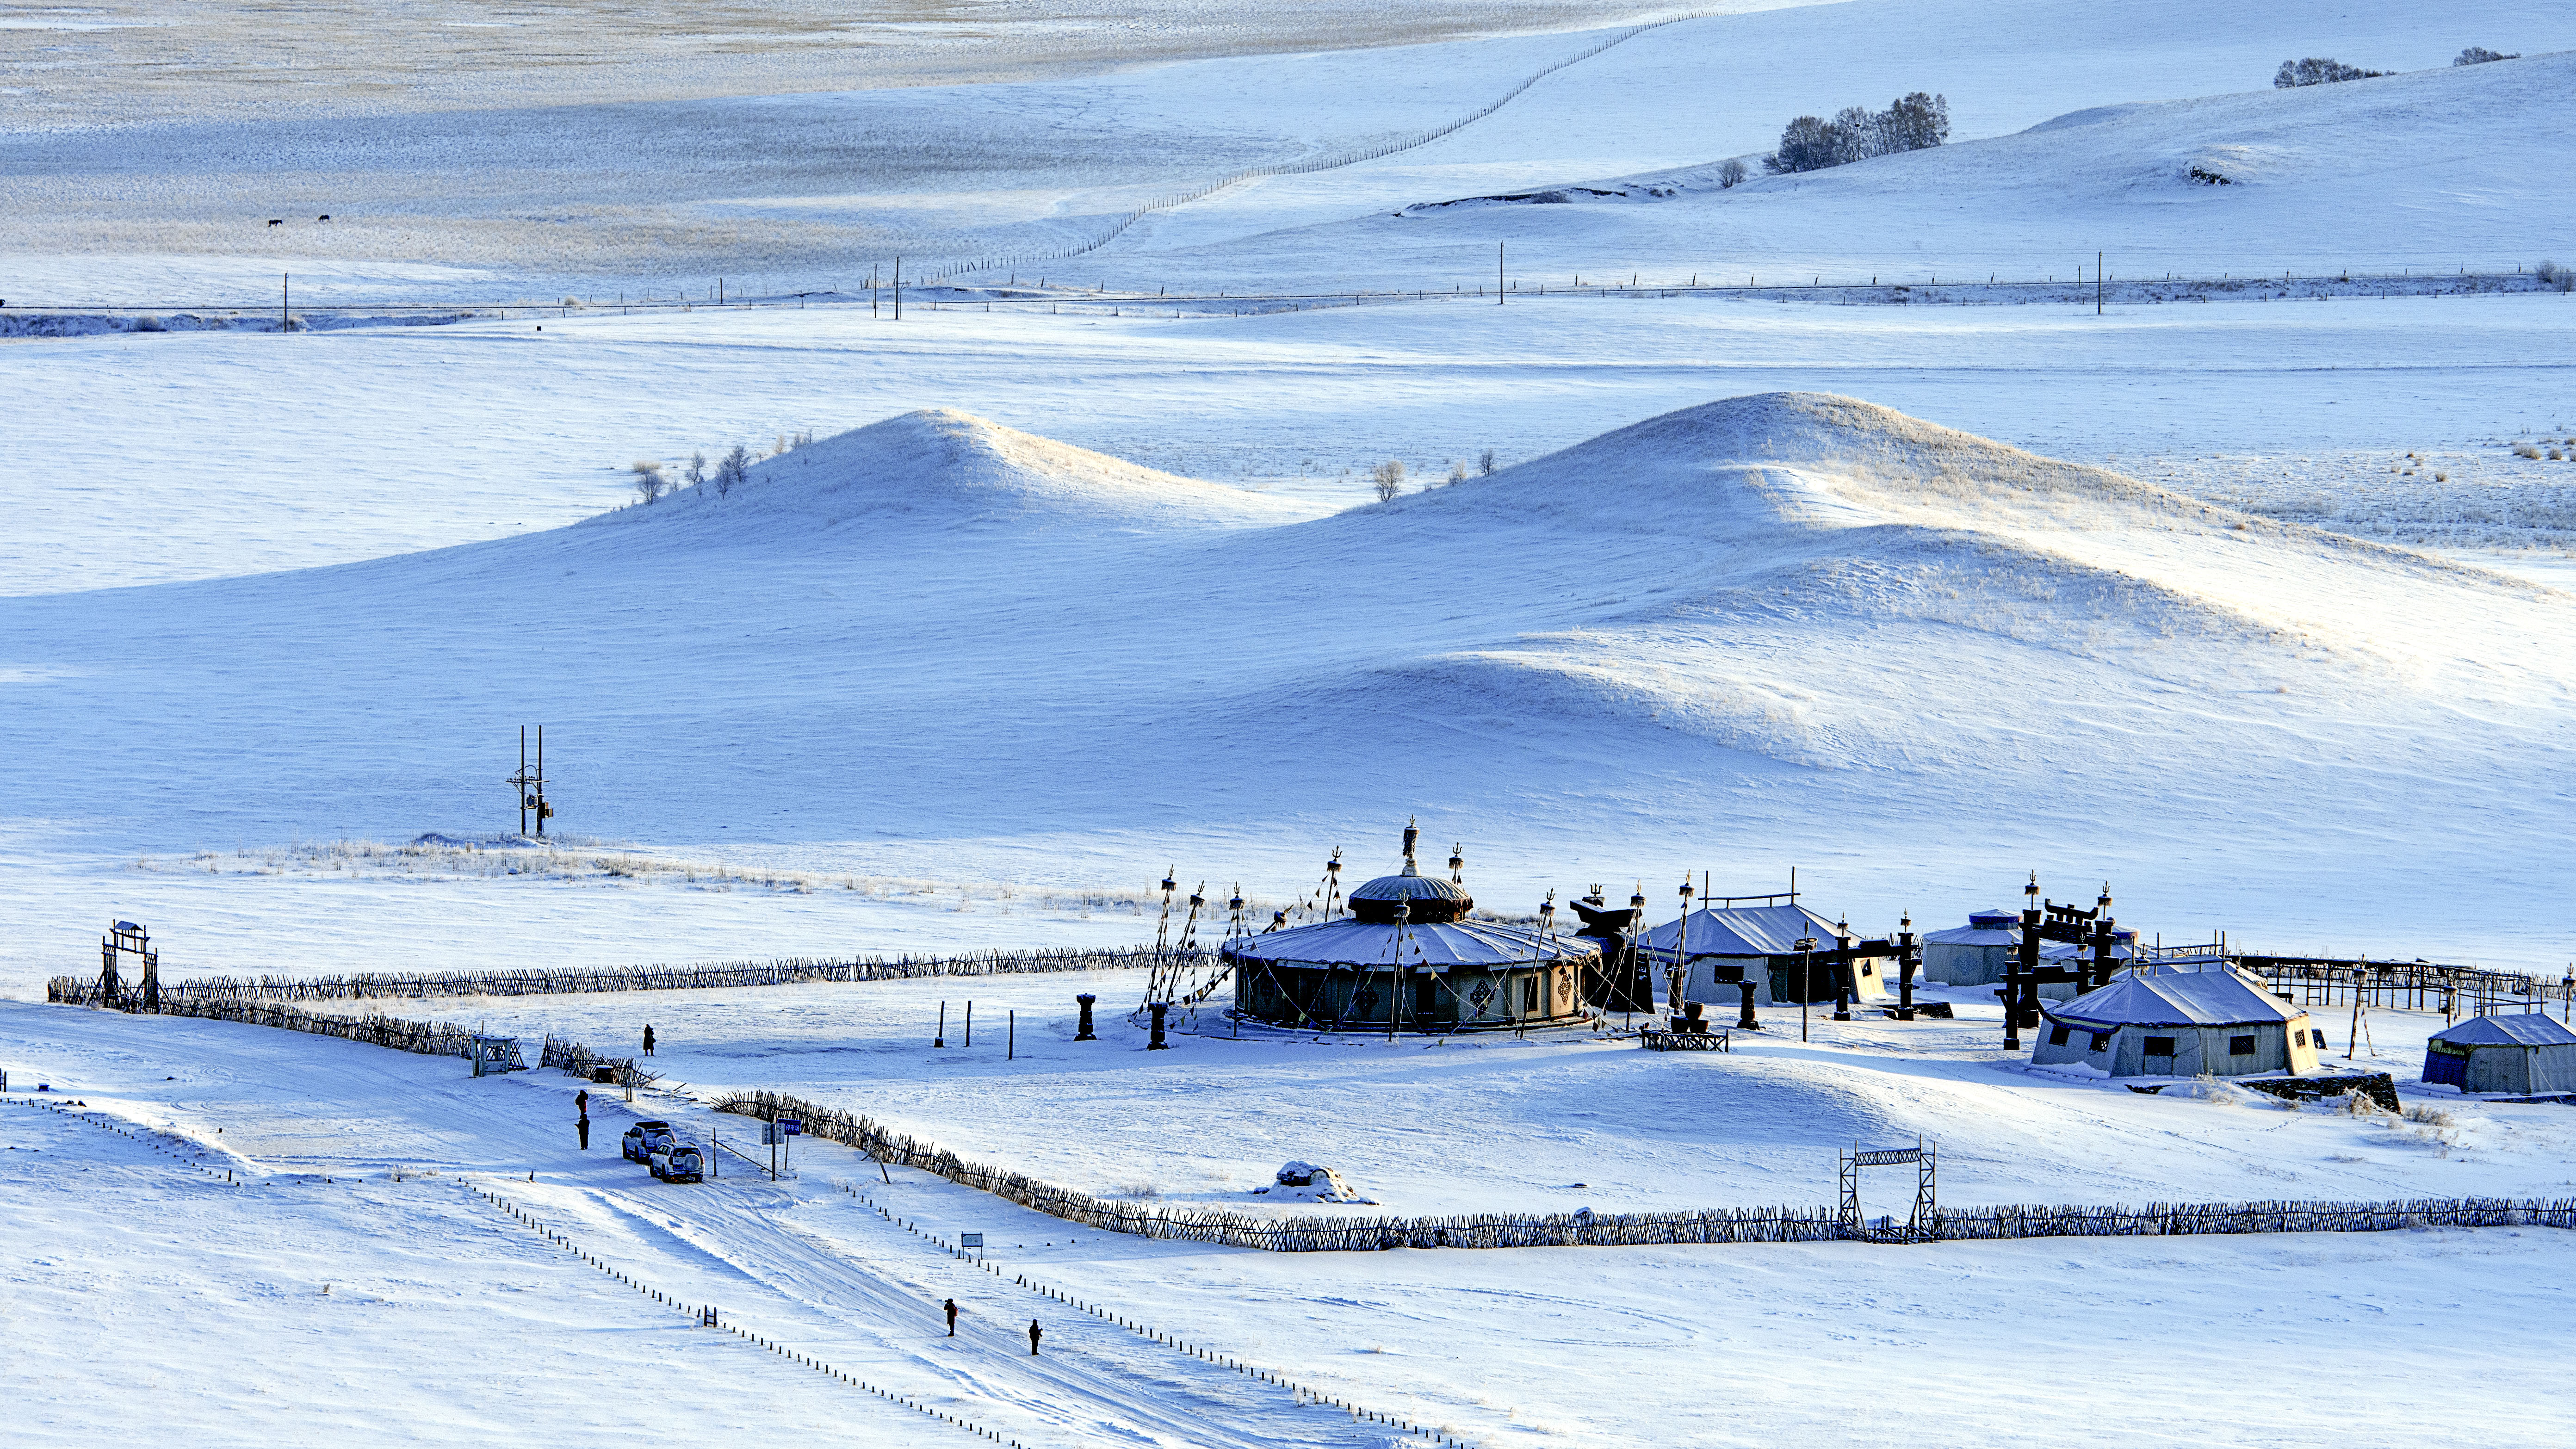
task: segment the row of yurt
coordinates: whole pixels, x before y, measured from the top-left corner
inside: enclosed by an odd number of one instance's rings
[[[1654,964],[1658,982],[1668,980],[1677,959],[1683,963],[1677,1000],[1733,1008],[1740,1002],[1742,983],[1754,983],[1756,1006],[1835,1001],[1839,988],[1831,957],[1839,942],[1851,940],[1849,926],[1832,922],[1806,906],[1774,897],[1759,905],[1723,904],[1694,911],[1640,933],[1636,948]],[[1853,964],[1851,988],[1855,1002],[1886,999],[1880,961],[1865,958]],[[1797,944],[1802,939],[1815,943],[1803,953]]]
[[[1601,952],[1592,941],[1540,929],[1465,920],[1475,904],[1460,879],[1441,879],[1419,873],[1414,854],[1418,831],[1410,825],[1404,830],[1402,870],[1354,888],[1348,898],[1349,916],[1228,940],[1219,953],[1234,982],[1237,1008],[1249,1018],[1300,1029],[1446,1031],[1526,1028],[1581,1021],[1585,1016],[1584,984],[1601,969]]]
[[[2531,1094],[2576,1091],[2576,1031],[2538,1011],[2521,1014],[2475,1017],[2431,1036],[2421,1079],[2428,1084],[2452,1086],[2465,1093],[2502,1093]]]
[[[2227,1076],[2314,1071],[2326,1039],[2305,1014],[2220,961],[2198,970],[2151,968],[2125,972],[2107,986],[2041,1010],[2047,1022],[2031,1059],[2038,1065],[2082,1063],[2114,1076]]]

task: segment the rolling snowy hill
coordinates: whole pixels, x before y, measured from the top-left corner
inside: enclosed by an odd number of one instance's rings
[[[2475,905],[2401,900],[2402,886],[2491,870],[2482,839],[2563,829],[2576,613],[2566,596],[2468,567],[2223,510],[2102,470],[2052,462],[1846,398],[1763,394],[1689,408],[1483,478],[1337,514],[1137,469],[952,413],[901,417],[765,461],[728,500],[701,489],[554,532],[302,573],[7,601],[0,640],[15,679],[0,748],[54,764],[18,796],[62,847],[114,851],[347,834],[396,839],[488,815],[495,746],[523,718],[549,721],[550,770],[585,830],[646,841],[798,842],[868,869],[971,871],[1008,851],[1038,879],[1094,882],[1182,857],[1281,895],[1300,890],[1322,852],[1420,812],[1434,834],[1465,839],[1501,902],[1592,881],[1705,867],[1738,882],[1824,869],[1855,912],[1990,896],[2032,865],[2115,878],[2142,918],[2268,902],[2264,923],[2416,948],[2472,928],[2495,954],[2551,951]],[[2536,899],[2560,879],[2536,856],[2514,866]]]

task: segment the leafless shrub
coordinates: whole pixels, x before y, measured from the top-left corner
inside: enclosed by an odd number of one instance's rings
[[[707,480],[707,460],[702,451],[694,451],[684,471],[684,476],[691,487],[701,487]]]
[[[1372,486],[1376,497],[1381,502],[1389,501],[1403,491],[1406,469],[1401,461],[1389,460],[1376,465],[1371,472]]]
[[[1717,178],[1721,189],[1730,189],[1748,179],[1748,169],[1741,159],[1729,158],[1721,163],[1717,172]]]
[[[1447,484],[1453,486],[1466,480],[1469,475],[1467,465],[1462,461],[1453,460],[1446,480]]]
[[[1479,472],[1483,475],[1490,476],[1497,470],[1497,452],[1491,448],[1486,448],[1482,452],[1478,461]]]
[[[2484,47],[2475,45],[2465,48],[2452,62],[2453,67],[2460,67],[2518,58],[2520,53],[2500,53]]]
[[[715,478],[719,498],[727,497],[734,487],[744,481],[752,457],[742,444],[736,444],[718,461]]]
[[[663,473],[663,463],[653,460],[639,460],[629,465],[629,472],[634,475],[634,487],[645,504],[655,503],[668,486]]]

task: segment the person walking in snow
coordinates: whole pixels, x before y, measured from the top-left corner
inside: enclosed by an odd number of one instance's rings
[[[591,1121],[587,1110],[588,1094],[585,1089],[577,1094],[576,1103],[578,1113],[577,1128],[581,1150],[588,1151]]]
[[[654,1055],[656,1038],[653,1027],[649,1023],[644,1026],[642,1042],[644,1055],[649,1057]]]
[[[1039,1321],[1033,1318],[1028,1330],[1032,1356],[1039,1356],[1039,1346],[1043,1331]]]
[[[948,1328],[948,1336],[954,1337],[958,1316],[960,1311],[953,1298],[945,1300],[944,1305]]]

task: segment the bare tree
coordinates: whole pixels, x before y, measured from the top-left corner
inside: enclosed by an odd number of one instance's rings
[[[2455,67],[2466,66],[2519,58],[2519,53],[2500,53],[2481,46],[2471,46],[2464,49],[2451,64]]]
[[[1478,462],[1480,474],[1489,476],[1495,472],[1497,467],[1497,458],[1496,451],[1490,447],[1483,450]],[[1733,163],[1738,165],[1740,170],[1740,163]]]
[[[630,464],[629,472],[635,476],[633,485],[644,503],[651,504],[658,500],[668,485],[663,475],[663,463],[652,460],[640,460]]]
[[[1453,460],[1447,476],[1446,483],[1451,486],[1464,482],[1469,475],[1468,468],[1464,461]]]
[[[691,487],[701,487],[707,480],[707,459],[701,450],[693,453],[686,467],[684,476]]]
[[[1729,189],[1744,182],[1749,175],[1743,160],[1730,158],[1720,164],[1717,175],[1721,189]]]
[[[751,457],[747,449],[741,444],[735,444],[718,462],[715,477],[719,498],[727,497],[734,487],[745,480]]]
[[[1389,501],[1403,491],[1406,469],[1402,461],[1390,460],[1374,466],[1371,474],[1373,490],[1379,502]]]

